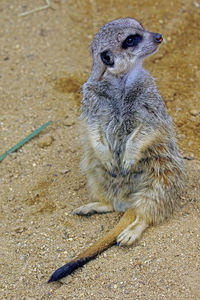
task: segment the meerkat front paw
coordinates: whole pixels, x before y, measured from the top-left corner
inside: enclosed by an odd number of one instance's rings
[[[94,202],[82,206],[77,209],[73,212],[73,215],[77,214],[78,215],[84,216],[85,215],[91,215],[95,213],[105,213],[112,212],[113,210],[113,206],[110,204],[106,204],[98,202]]]
[[[141,235],[144,230],[148,227],[148,224],[143,220],[138,220],[138,218],[131,224],[118,236],[117,241],[117,245],[121,246],[125,245],[129,246],[133,244]]]
[[[110,161],[105,161],[104,164],[104,166],[110,175],[114,178],[118,177],[117,176],[117,169],[114,165],[114,162]]]

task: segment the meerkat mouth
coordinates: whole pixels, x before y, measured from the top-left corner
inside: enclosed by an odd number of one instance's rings
[[[157,52],[159,48],[158,44],[154,49],[148,52],[147,53],[140,56],[138,57],[140,58],[144,58],[153,54]]]

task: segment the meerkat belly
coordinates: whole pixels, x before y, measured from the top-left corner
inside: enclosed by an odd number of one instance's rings
[[[132,195],[139,190],[142,181],[143,171],[137,168],[132,170],[126,175],[123,172],[122,160],[124,155],[127,141],[135,126],[129,126],[121,120],[120,115],[112,114],[104,116],[105,120],[103,125],[95,126],[99,130],[94,131],[89,128],[86,132],[85,139],[86,143],[85,144],[84,155],[82,163],[82,168],[85,172],[87,174],[89,190],[93,198],[99,201],[107,201],[113,204],[115,210],[122,212],[127,210],[127,208],[134,206]]]
[[[126,210],[131,207],[133,208],[137,206],[137,204],[134,199],[134,195],[138,192],[140,192],[143,187],[143,184],[142,184],[145,174],[142,170],[138,171],[138,170],[133,171],[131,172],[126,176],[120,174],[118,175],[120,176],[116,177],[115,186],[116,184],[115,190],[116,188],[115,194],[113,198],[113,205],[115,210],[120,212],[124,212]]]
[[[89,169],[88,177],[88,181],[90,189],[95,198],[98,197],[100,201],[107,201],[113,204],[115,211],[123,212],[127,210],[128,208],[136,206],[133,195],[141,190],[141,186],[143,181],[144,173],[142,170],[137,170],[130,172],[126,177],[121,172],[120,167],[115,169],[115,173],[111,173],[110,171],[106,170],[104,166],[99,161],[94,158],[95,162],[93,160],[93,167]]]

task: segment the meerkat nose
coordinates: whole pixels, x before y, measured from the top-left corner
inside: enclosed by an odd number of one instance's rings
[[[154,35],[154,41],[157,43],[161,43],[163,39],[161,34],[157,33]]]

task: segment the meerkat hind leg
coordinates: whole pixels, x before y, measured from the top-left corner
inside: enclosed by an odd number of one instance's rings
[[[114,211],[112,204],[97,202],[93,202],[82,206],[75,210],[73,214],[82,215],[91,215],[97,213],[106,213]]]
[[[117,241],[117,245],[122,246],[120,245],[125,245],[129,246],[133,244],[141,235],[143,232],[148,226],[148,225],[145,221],[140,219],[137,217],[135,221],[131,224],[118,236]]]

